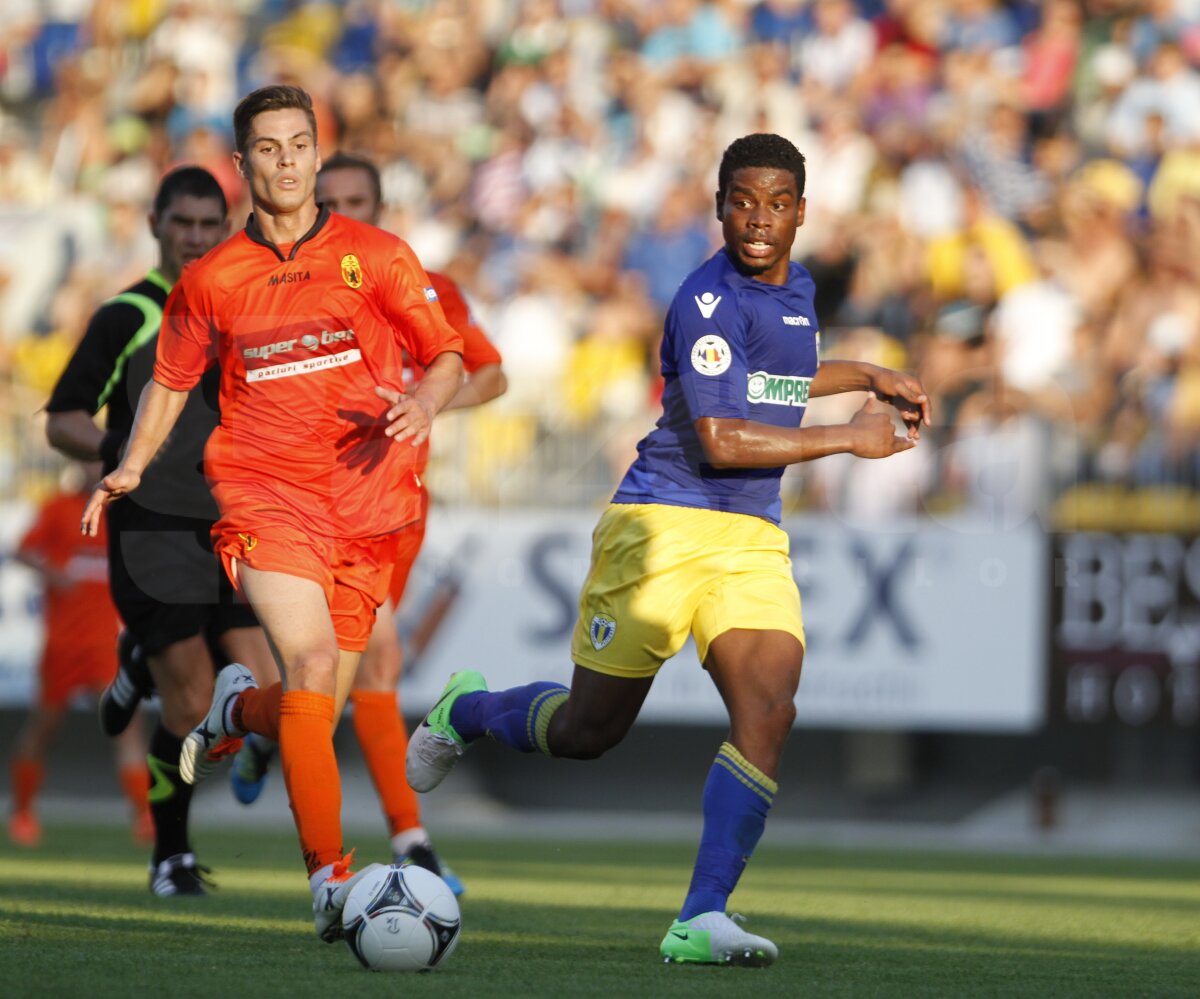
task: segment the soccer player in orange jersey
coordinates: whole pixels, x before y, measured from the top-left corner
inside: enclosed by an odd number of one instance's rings
[[[44,644],[40,662],[38,699],[18,737],[11,767],[13,801],[8,830],[10,840],[21,846],[37,846],[41,839],[41,829],[34,803],[44,776],[46,754],[61,727],[70,697],[83,690],[98,694],[111,681],[116,670],[115,647],[120,621],[108,589],[107,541],[102,531],[97,537],[81,537],[75,529],[101,469],[99,463],[88,463],[71,470],[77,481],[52,496],[39,508],[36,518],[19,543],[14,558],[40,574],[44,588]],[[115,741],[118,777],[133,810],[135,839],[153,841],[154,829],[148,806],[149,775],[144,762],[145,738],[138,725],[127,728]]]
[[[211,711],[184,743],[180,772],[190,782],[208,774],[229,743],[251,731],[279,739],[282,768],[314,897],[313,912],[318,936],[329,942],[341,936],[341,911],[351,887],[372,865],[353,875],[342,845],[340,781],[332,736],[387,587],[401,528],[422,516],[417,464],[433,418],[462,384],[462,338],[447,322],[422,266],[405,242],[379,229],[333,214],[316,203],[315,186],[321,163],[311,98],[298,87],[279,85],[257,89],[240,102],[234,113],[235,164],[249,186],[254,211],[243,230],[185,269],[167,304],[154,376],[142,397],[129,446],[118,468],[103,480],[84,513],[83,530],[95,531],[103,507],[133,489],[174,422],[187,392],[214,362],[220,367],[220,423],[208,441],[204,462],[220,512],[212,537],[230,578],[250,602],[267,634],[284,679],[281,693],[259,692],[249,671],[235,663],[218,675]],[[426,370],[413,392],[404,391],[405,352]]]
[[[396,864],[410,861],[444,878],[457,895],[464,887],[455,873],[441,862],[422,823],[418,799],[395,762],[406,754],[408,738],[397,700],[397,688],[403,668],[403,652],[393,620],[426,532],[425,516],[402,529],[388,597],[381,606],[350,695],[355,731],[381,803]],[[428,272],[448,321],[463,336],[464,383],[443,409],[475,406],[500,396],[506,387],[500,355],[473,317],[457,285],[446,275]],[[377,168],[367,159],[339,153],[324,161],[317,182],[317,201],[335,213],[377,226],[383,210],[381,177]],[[236,758],[230,775],[236,797],[246,805],[256,800],[265,782],[267,765],[274,746],[260,736],[250,735]],[[419,366],[409,363],[405,372],[405,384],[412,385],[423,373]],[[428,443],[421,446],[417,472],[422,475],[428,458]],[[428,508],[428,494],[421,484],[423,510]]]

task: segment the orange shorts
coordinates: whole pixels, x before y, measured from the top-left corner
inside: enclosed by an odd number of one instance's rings
[[[240,592],[236,566],[243,564],[263,572],[277,572],[314,581],[324,590],[340,650],[363,651],[373,626],[377,608],[386,597],[400,531],[378,537],[363,539],[334,539],[312,534],[286,524],[238,531],[221,521],[213,528],[213,546],[235,588]]]
[[[99,645],[80,646],[72,644],[69,636],[63,641],[48,640],[41,659],[39,673],[40,690],[38,703],[45,709],[63,708],[76,692],[86,691],[98,694],[111,682],[117,671],[116,634],[111,640]]]
[[[399,607],[413,566],[420,552],[426,531],[428,504],[428,493],[423,488],[421,503],[421,519],[400,529],[396,534],[398,539],[394,565],[388,590],[388,596],[393,608]]]

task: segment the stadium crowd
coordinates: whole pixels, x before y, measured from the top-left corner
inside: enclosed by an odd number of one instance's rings
[[[884,511],[969,509],[1007,524],[1032,516],[1103,520],[1139,489],[1152,519],[1200,490],[1200,0],[351,0],[342,4],[276,0],[7,0],[0,47],[0,500],[33,495],[53,478],[36,414],[96,304],[146,271],[154,249],[144,218],[159,176],[172,164],[199,162],[219,177],[240,222],[249,202],[231,163],[231,113],[238,96],[269,81],[300,83],[319,103],[320,147],[365,155],[380,165],[388,209],[382,224],[408,239],[426,266],[454,276],[505,359],[510,391],[495,404],[439,422],[430,482],[441,502],[604,502],[653,414],[662,314],[680,280],[721,244],[711,188],[719,153],[736,135],[767,130],[790,137],[808,158],[808,215],[794,251],[816,277],[824,353],[918,371],[934,398],[934,443],[881,463],[828,460],[786,476],[785,501],[868,519]],[[812,418],[842,421],[837,401],[817,400]]]

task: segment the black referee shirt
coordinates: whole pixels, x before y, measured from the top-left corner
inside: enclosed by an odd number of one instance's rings
[[[115,467],[114,453],[121,453],[129,436],[141,392],[152,376],[162,312],[172,285],[154,268],[143,279],[106,302],[94,314],[83,337],[54,388],[46,408],[48,412],[85,411],[93,415],[106,406],[106,429],[118,447],[106,448],[105,473]],[[203,449],[218,420],[219,371],[214,365],[190,394],[178,423],[142,477],[141,485],[130,497],[140,506],[167,515],[215,520],[218,511],[203,473]]]

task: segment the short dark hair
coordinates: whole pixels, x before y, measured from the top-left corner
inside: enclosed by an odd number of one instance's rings
[[[174,198],[181,196],[191,196],[199,198],[212,198],[220,203],[222,217],[228,213],[228,206],[224,192],[217,180],[208,170],[198,166],[186,165],[171,170],[161,180],[153,202],[153,211],[156,218],[163,215]]]
[[[321,173],[326,173],[337,170],[356,169],[366,172],[369,176],[373,192],[377,202],[382,202],[382,185],[380,172],[377,166],[367,158],[349,154],[339,151],[322,163]]]
[[[718,200],[723,201],[734,172],[746,167],[767,167],[788,170],[794,175],[798,197],[803,197],[806,177],[805,158],[789,140],[773,133],[755,133],[734,140],[724,152],[718,172]]]
[[[244,154],[253,119],[261,113],[294,108],[306,112],[315,142],[317,138],[317,126],[311,98],[305,90],[292,85],[279,84],[260,88],[250,93],[239,102],[233,114],[235,145],[236,150]]]

